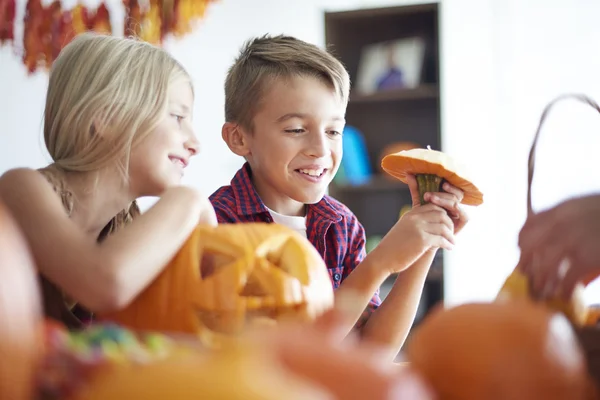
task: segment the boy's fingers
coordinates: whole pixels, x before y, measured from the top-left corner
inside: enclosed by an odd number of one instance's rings
[[[415,177],[411,174],[407,175],[407,184],[409,188],[411,196],[412,204],[413,207],[418,207],[420,206],[420,202],[418,189],[418,185]]]
[[[412,219],[417,219],[424,222],[431,223],[441,223],[446,225],[450,228],[454,228],[454,223],[444,208],[432,203],[427,204],[427,205],[420,207],[414,211],[411,215]]]
[[[431,203],[443,208],[448,212],[452,219],[457,220],[461,220],[463,225],[468,221],[468,216],[460,206],[460,200],[455,195],[440,193],[432,194],[428,193],[427,197]]]
[[[430,238],[428,241],[430,242],[430,246],[433,247],[438,248],[442,248],[447,250],[451,250],[455,247],[454,246],[453,242],[452,242],[442,235],[437,233],[429,233]]]
[[[458,209],[459,201],[455,195],[443,193],[438,193],[434,194],[428,193],[427,197],[432,203],[437,205],[449,211],[453,211]]]
[[[468,215],[463,209],[459,207],[458,210],[458,218],[456,218],[455,226],[454,231],[455,229],[455,233],[457,233],[467,224],[469,220],[469,216]]]
[[[460,189],[452,185],[447,182],[445,182],[442,187],[442,189],[451,194],[457,197],[459,203],[463,201],[464,196],[464,192]]]

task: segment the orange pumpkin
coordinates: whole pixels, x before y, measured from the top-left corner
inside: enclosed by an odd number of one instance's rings
[[[162,358],[139,364],[128,362],[98,371],[96,376],[84,385],[80,385],[81,389],[67,400],[143,399],[148,400],[176,399],[181,400],[206,399],[233,400],[323,400],[331,398],[308,382],[292,374],[261,349],[243,345],[229,347],[219,352],[204,353],[193,349],[170,350],[173,353]]]
[[[406,354],[411,366],[423,375],[442,400],[493,400],[497,399],[526,400],[581,400],[590,398],[594,389],[587,374],[584,356],[571,326],[561,313],[551,313],[545,308],[530,302],[512,301],[506,302],[466,304],[445,310],[440,308],[428,316],[416,329],[408,345]]]
[[[297,320],[310,321],[333,306],[333,290],[330,278],[323,260],[309,241],[282,225],[261,223],[244,224],[224,224],[217,226],[198,226],[179,252],[157,279],[126,308],[118,312],[99,316],[100,319],[110,320],[134,329],[191,333],[198,333],[204,343],[210,347],[220,347],[229,336],[234,336],[241,332],[249,325],[265,324],[272,325],[279,320],[288,318]]]
[[[41,313],[40,300],[37,284],[34,264],[25,240],[12,217],[0,202],[0,399],[28,400],[33,398],[34,376],[39,357],[42,353],[42,338],[40,330]]]
[[[585,326],[588,322],[588,308],[585,302],[584,295],[584,284],[577,284],[570,300],[566,301],[558,297],[545,300],[541,302],[552,310],[564,313],[569,320],[576,326]],[[512,300],[515,299],[534,301],[531,295],[528,278],[517,268],[508,276],[497,297],[498,301]]]
[[[424,192],[437,192],[441,191],[441,185],[444,180],[464,191],[463,204],[476,206],[483,203],[483,194],[472,182],[464,168],[448,155],[440,151],[432,150],[429,147],[426,149],[419,148],[407,150],[385,156],[381,163],[382,169],[387,173],[405,183],[408,183],[406,178],[408,174],[415,175],[419,187],[419,191],[421,199],[421,204],[425,203],[423,199]]]

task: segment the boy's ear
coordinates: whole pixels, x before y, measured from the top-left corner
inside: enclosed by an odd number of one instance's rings
[[[237,155],[243,157],[247,156],[250,152],[248,141],[246,134],[241,126],[235,123],[230,122],[226,122],[222,128],[222,137],[231,151]]]

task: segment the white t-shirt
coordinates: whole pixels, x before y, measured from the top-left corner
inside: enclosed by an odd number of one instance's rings
[[[307,237],[306,226],[306,217],[292,216],[288,216],[280,214],[268,208],[267,208],[273,219],[275,223],[281,224],[301,234],[302,236]]]

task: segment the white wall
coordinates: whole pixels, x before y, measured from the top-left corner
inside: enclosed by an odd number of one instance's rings
[[[600,35],[600,28],[595,17],[600,11],[600,3],[586,0],[444,0],[441,20],[442,46],[442,122],[444,150],[470,163],[485,192],[485,204],[471,211],[472,219],[454,251],[447,254],[447,303],[452,304],[472,300],[491,299],[518,260],[517,235],[526,215],[527,156],[543,108],[553,97],[566,92],[583,92],[600,101],[600,82],[597,73],[600,67],[600,54],[596,50]],[[534,210],[545,209],[573,195],[600,191],[600,162],[591,160],[600,147],[600,116],[589,107],[566,101],[556,106],[547,121],[540,140],[533,190]],[[587,288],[588,301],[600,302],[600,287],[596,284]]]
[[[485,193],[485,205],[469,210],[472,217],[470,224],[460,236],[460,246],[446,255],[447,281],[447,304],[492,298],[518,259],[516,236],[525,216],[526,155],[542,108],[552,97],[565,91],[583,91],[600,100],[600,84],[596,78],[600,65],[600,57],[594,48],[600,41],[600,30],[594,16],[600,14],[600,4],[592,0],[441,0],[442,108],[443,149],[471,166]],[[209,7],[207,16],[193,33],[179,40],[169,40],[165,45],[190,71],[196,84],[195,127],[203,146],[201,154],[188,168],[185,181],[208,194],[228,181],[242,161],[230,153],[219,137],[223,117],[223,82],[226,70],[244,41],[251,36],[267,33],[287,33],[317,44],[324,44],[323,11],[415,3],[419,1],[365,0],[221,0]],[[556,108],[542,139],[534,195],[536,207],[546,207],[571,194],[600,189],[598,164],[589,158],[600,143],[600,118],[583,107],[566,104]],[[47,78],[45,71],[28,77],[20,60],[7,46],[0,48],[0,173],[17,166],[40,167],[48,162],[41,137],[42,115]],[[120,27],[123,16],[120,0],[108,0],[115,27]],[[23,16],[26,0],[18,0],[18,18]],[[85,0],[88,5],[97,5],[99,0]],[[76,0],[64,0],[65,7],[74,4]]]

